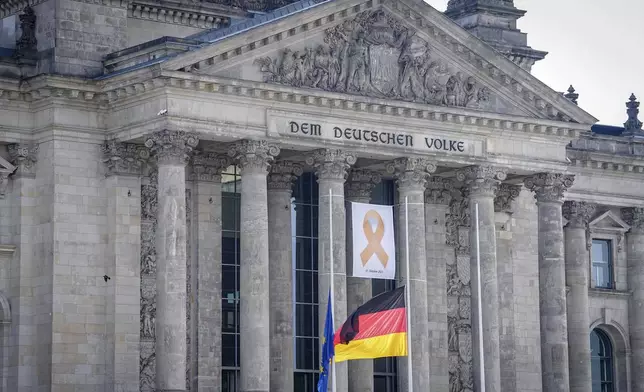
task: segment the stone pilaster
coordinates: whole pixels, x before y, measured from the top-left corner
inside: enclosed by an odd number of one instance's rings
[[[497,267],[496,240],[494,201],[500,182],[505,179],[506,175],[504,170],[490,166],[471,166],[457,172],[457,180],[465,182],[469,190],[469,207],[471,220],[469,237],[470,243],[470,260],[472,303],[472,340],[474,385],[477,390],[481,390],[480,369],[480,339],[483,339],[483,346],[485,382],[485,391],[500,391],[500,362],[499,317]],[[478,288],[479,280],[476,272],[478,263],[476,255],[477,247],[480,255],[482,314],[478,312]],[[476,208],[477,204],[479,215],[479,244],[476,240]],[[479,329],[479,316],[481,319],[482,333]]]
[[[622,217],[631,227],[630,231],[626,234],[626,239],[627,245],[626,249],[628,266],[628,289],[633,293],[629,299],[629,326],[631,349],[631,384],[632,392],[644,392],[644,372],[640,370],[644,368],[644,208],[638,207],[636,208],[628,208],[622,209]]]
[[[350,168],[357,160],[356,156],[339,149],[321,149],[313,151],[307,158],[306,163],[314,167],[319,186],[318,239],[318,277],[319,329],[322,334],[328,302],[328,293],[330,285],[330,242],[333,241],[334,296],[333,311],[335,327],[347,319],[346,262],[346,223],[344,193],[344,184]],[[338,392],[348,392],[348,372],[347,361],[336,364],[336,383]],[[330,238],[330,218],[331,214],[333,223],[333,238]],[[329,191],[332,191],[332,198],[329,200]]]
[[[570,392],[584,392],[592,390],[590,341],[588,337],[590,323],[588,290],[589,284],[589,250],[587,246],[587,237],[588,225],[596,210],[596,206],[585,202],[566,201],[563,206],[563,217],[567,219],[568,223],[564,229],[566,282],[570,289],[567,299],[567,313],[570,385]]]
[[[230,157],[209,153],[202,153],[193,157],[190,178],[194,183],[193,190],[194,217],[192,223],[191,250],[196,257],[192,259],[191,290],[188,294],[192,300],[190,323],[190,348],[190,382],[192,392],[219,391],[221,387],[221,362],[222,282],[221,278],[222,248],[222,201],[221,174],[231,163]]]
[[[293,255],[292,242],[291,200],[293,181],[303,173],[302,166],[289,161],[279,161],[271,166],[270,173],[268,177],[268,213],[270,274],[269,272],[270,303],[270,391],[292,391],[294,387],[293,373],[294,369],[293,292],[292,259]]]
[[[158,167],[158,200],[156,242],[157,264],[157,275],[156,344],[155,348],[156,368],[156,388],[160,391],[186,391],[187,348],[186,335],[187,328],[186,321],[186,284],[187,272],[186,259],[187,255],[186,242],[187,237],[186,222],[186,172],[185,167],[192,152],[199,142],[196,135],[180,131],[165,130],[157,132],[146,138],[145,144],[153,153]]]
[[[427,159],[415,158],[400,158],[386,164],[387,172],[395,176],[399,194],[398,221],[398,231],[399,235],[398,250],[398,285],[407,285],[407,276],[411,276],[409,290],[411,302],[407,305],[411,320],[411,356],[399,359],[399,391],[404,392],[409,391],[409,383],[413,386],[414,391],[426,390],[429,384],[430,351],[429,346],[427,291],[427,262],[425,244],[425,225],[424,196],[427,179],[431,173],[435,172],[436,166]],[[410,272],[406,268],[406,234],[409,230],[409,258]],[[410,360],[413,367],[413,380],[408,380],[407,371]],[[407,198],[408,215],[405,210],[405,202]],[[407,214],[409,221],[405,219]]]
[[[347,233],[347,270],[347,311],[349,314],[367,301],[372,298],[372,288],[371,279],[353,277],[353,245],[350,233],[353,233],[352,222],[352,215],[351,202],[364,203],[369,203],[371,199],[371,194],[373,189],[381,180],[380,174],[374,172],[358,169],[350,172],[345,191],[346,195]],[[373,392],[373,360],[355,360],[348,362],[348,390],[358,392]]]
[[[229,150],[229,155],[235,158],[241,170],[240,260],[242,260],[240,267],[240,328],[241,340],[240,363],[240,392],[270,392],[270,326],[269,242],[267,191],[267,175],[270,164],[279,153],[279,148],[264,141],[243,140],[232,145]]]
[[[557,173],[539,173],[525,179],[525,185],[529,190],[534,191],[538,209],[539,274],[540,312],[541,340],[542,386],[544,391],[553,392],[569,392],[569,362],[567,330],[566,297],[566,292],[562,206],[564,192],[574,183],[574,176]]]
[[[453,185],[451,179],[439,177],[431,177],[427,180],[425,195],[425,242],[427,261],[427,287],[429,342],[429,349],[431,353],[429,370],[430,378],[430,391],[435,392],[445,392],[449,390],[447,297],[446,262],[447,257],[453,257],[453,252],[448,252],[446,241],[446,220],[452,196]]]

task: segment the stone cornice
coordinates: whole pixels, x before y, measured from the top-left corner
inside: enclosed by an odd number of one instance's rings
[[[584,169],[608,171],[628,173],[644,173],[644,157],[639,156],[619,155],[596,152],[579,150],[567,149],[567,156],[571,162],[571,166]]]
[[[136,19],[151,20],[157,22],[169,24],[174,24],[203,29],[210,29],[217,28],[230,23],[230,18],[215,10],[208,10],[201,7],[191,7],[187,3],[181,4],[177,3],[173,4],[169,2],[139,1],[132,1],[128,6],[128,17]],[[206,3],[197,3],[200,4],[208,4]]]

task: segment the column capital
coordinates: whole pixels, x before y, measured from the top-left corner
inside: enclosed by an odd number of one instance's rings
[[[524,183],[527,188],[535,193],[535,199],[539,202],[550,202],[561,203],[563,200],[564,192],[574,184],[574,175],[569,175],[561,173],[538,173],[524,179]]]
[[[403,189],[407,188],[415,190],[419,190],[424,192],[427,179],[431,174],[435,172],[437,168],[435,164],[431,163],[428,159],[415,157],[411,157],[409,158],[398,158],[386,163],[386,171],[395,176],[398,187]]]
[[[381,182],[381,176],[379,173],[372,171],[360,169],[355,169],[350,171],[347,181],[346,180],[345,198],[354,200],[361,199],[370,200],[372,191],[376,185]]]
[[[208,182],[221,182],[221,175],[222,171],[232,164],[232,159],[226,155],[209,152],[205,153],[201,152],[195,152],[195,154],[192,158],[192,169],[188,179],[195,181]]]
[[[433,176],[428,179],[426,183],[425,200],[425,204],[439,204],[448,206],[452,200],[453,182],[450,178],[438,177]]]
[[[501,181],[505,180],[506,176],[506,170],[489,165],[479,165],[477,166],[469,166],[457,171],[456,176],[457,180],[465,183],[470,188],[470,196],[483,196],[494,197]]]
[[[512,213],[512,203],[519,195],[521,191],[521,185],[517,185],[505,184],[501,183],[498,187],[494,201],[495,212],[503,212]]]
[[[295,179],[303,174],[303,169],[301,165],[291,161],[280,160],[271,165],[268,177],[268,190],[286,190],[290,192],[292,188],[293,182]]]
[[[142,174],[142,168],[144,163],[149,159],[150,155],[149,150],[145,147],[137,144],[109,141],[102,145],[103,161],[107,168],[106,176],[119,175],[123,175],[138,176]]]
[[[39,148],[37,144],[9,144],[7,147],[11,163],[16,167],[14,174],[15,177],[35,177],[37,155]]]
[[[591,203],[576,201],[565,201],[562,207],[563,216],[568,222],[567,227],[587,229],[589,223],[596,211],[596,205]]]
[[[198,144],[199,140],[196,134],[182,131],[162,130],[146,136],[145,142],[145,146],[150,149],[159,164],[170,164],[183,165],[187,164],[188,160],[194,149]]]
[[[244,139],[230,145],[228,152],[229,156],[234,158],[237,162],[241,170],[243,176],[244,172],[251,173],[259,173],[264,174],[268,173],[269,167],[275,158],[280,152],[279,147],[264,140],[252,140]]]
[[[306,159],[306,164],[315,168],[318,180],[346,180],[349,168],[356,163],[357,157],[353,154],[340,149],[320,149],[312,151]]]
[[[622,208],[621,211],[622,218],[631,226],[630,232],[635,233],[644,234],[644,207],[630,207],[628,208]]]

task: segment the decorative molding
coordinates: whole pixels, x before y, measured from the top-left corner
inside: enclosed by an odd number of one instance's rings
[[[574,182],[574,175],[570,175],[559,173],[538,173],[532,176],[528,177],[524,180],[525,187],[534,192],[535,192],[535,199],[539,202],[552,202],[561,203],[563,200],[564,192],[572,186]]]
[[[280,150],[276,145],[269,143],[265,140],[245,140],[247,139],[231,144],[228,151],[228,155],[236,161],[240,168],[242,174],[252,172],[266,174],[270,165],[279,154]]]
[[[181,6],[177,3],[173,4],[169,3],[165,4],[141,1],[134,1],[128,4],[128,18],[147,20],[168,24],[173,24],[202,29],[213,29],[222,27],[230,24],[230,17],[220,15],[215,12],[201,9],[190,9],[185,5]]]
[[[644,208],[640,207],[632,207],[630,208],[624,208],[620,211],[624,220],[630,227],[631,233],[644,234]]]
[[[291,192],[293,184],[297,177],[301,176],[303,173],[303,169],[301,165],[290,161],[279,160],[272,164],[268,176],[268,190],[283,190]]]
[[[318,181],[323,180],[346,180],[347,178],[350,167],[356,163],[357,157],[353,154],[340,149],[318,149],[310,152],[310,153],[306,158],[306,164],[315,168],[315,171]]]
[[[350,199],[357,200],[361,199],[367,202],[371,199],[372,192],[376,185],[380,183],[382,179],[380,173],[362,169],[355,169],[350,171],[348,178],[345,185],[345,198],[349,200]]]
[[[196,134],[181,131],[163,130],[154,133],[146,137],[145,142],[145,146],[152,151],[154,159],[156,160],[157,164],[184,165],[187,163],[194,149],[198,144],[199,140]]]
[[[221,180],[221,175],[224,170],[232,164],[232,159],[226,155],[218,154],[210,152],[206,153],[199,151],[195,151],[195,153],[192,157],[191,171],[188,178],[193,181],[220,182]]]
[[[35,177],[36,173],[36,166],[38,150],[39,149],[38,145],[33,144],[9,144],[7,147],[12,164],[16,166],[16,169],[14,173],[14,177]]]
[[[495,197],[500,182],[506,179],[506,170],[488,165],[480,165],[476,166],[469,166],[459,170],[456,173],[456,179],[461,182],[463,182],[470,188],[470,197],[475,196],[482,196]]]
[[[406,189],[425,191],[427,180],[431,174],[435,172],[437,168],[435,164],[424,158],[412,157],[410,158],[399,158],[386,163],[385,166],[386,172],[394,175],[399,189]]]
[[[469,188],[464,187],[454,189],[446,218],[446,244],[456,250],[460,254],[469,254],[469,238],[463,238],[460,234],[463,229],[469,230],[471,220],[469,204]]]
[[[521,185],[514,185],[503,183],[498,187],[494,201],[495,212],[500,212],[513,213],[512,203],[519,195],[521,191],[522,187]]]
[[[567,226],[573,228],[582,228],[588,230],[590,221],[595,214],[597,209],[596,205],[591,203],[576,201],[565,201],[562,207],[562,216],[568,221]]]
[[[107,168],[106,176],[117,175],[129,175],[138,176],[142,174],[142,169],[145,162],[149,159],[150,155],[149,150],[143,146],[130,143],[124,143],[111,141],[105,143],[102,147],[102,151],[104,156],[103,161]]]
[[[571,166],[582,169],[587,169],[640,174],[644,173],[644,158],[633,155],[617,155],[604,153],[593,151],[582,150],[567,148],[567,157],[570,161]]]
[[[454,189],[453,184],[453,180],[449,178],[430,176],[426,183],[425,200],[425,204],[431,204],[450,205],[452,198],[452,193]]]

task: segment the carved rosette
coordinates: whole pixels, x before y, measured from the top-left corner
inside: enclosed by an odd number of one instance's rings
[[[622,208],[621,213],[623,218],[631,227],[630,232],[640,234],[644,234],[644,208],[640,207],[633,207],[629,208]]]
[[[154,133],[146,138],[145,142],[145,146],[151,150],[158,164],[175,165],[186,165],[194,149],[198,144],[199,140],[196,134],[182,131],[163,130]]]
[[[246,140],[242,140],[231,145],[228,151],[229,156],[233,158],[238,164],[242,174],[251,172],[264,174],[268,172],[269,167],[275,158],[280,153],[280,149],[275,144],[270,144],[266,141]]]
[[[570,175],[559,173],[538,173],[525,179],[524,183],[527,188],[535,193],[535,199],[539,202],[561,203],[563,200],[564,192],[574,184],[574,175]]]
[[[425,204],[432,204],[449,205],[452,200],[452,193],[454,189],[452,180],[448,178],[434,176],[429,178],[426,183],[425,200]]]
[[[483,196],[494,197],[501,181],[505,180],[506,176],[505,170],[503,169],[487,165],[482,165],[478,166],[469,166],[457,171],[456,178],[458,181],[463,182],[469,187],[471,196]]]
[[[195,154],[192,158],[192,163],[191,172],[188,179],[195,181],[210,182],[221,182],[221,173],[232,164],[232,159],[226,155],[211,153],[207,153],[195,152]]]
[[[519,196],[521,189],[520,185],[501,184],[498,188],[494,202],[495,212],[500,212],[513,213],[512,202]]]
[[[350,173],[345,186],[345,197],[348,199],[355,199],[370,200],[372,191],[377,184],[381,182],[381,175],[376,172],[360,169],[353,169]]]
[[[425,191],[425,187],[430,174],[435,172],[437,168],[435,164],[424,158],[410,157],[412,158],[399,158],[389,162],[385,166],[387,173],[394,175],[399,189],[408,189]]]
[[[7,147],[11,163],[16,167],[14,174],[15,177],[35,177],[37,157],[38,149],[39,149],[38,145],[22,144],[9,144]]]
[[[315,173],[318,180],[346,180],[350,167],[355,164],[357,160],[356,156],[343,150],[337,149],[319,149],[311,152],[311,153],[306,159],[306,164],[315,168]]]
[[[581,228],[588,229],[588,225],[591,219],[594,215],[596,211],[596,205],[587,202],[571,201],[565,201],[562,207],[562,212],[563,216],[568,222],[567,226],[574,228]]]
[[[268,177],[268,190],[280,190],[291,191],[293,183],[297,178],[303,174],[303,170],[302,166],[291,161],[280,160],[271,165]]]
[[[107,168],[106,176],[115,175],[131,175],[138,176],[142,174],[142,168],[144,164],[150,157],[149,151],[146,147],[130,143],[123,143],[112,141],[105,143],[102,147],[103,161]]]

